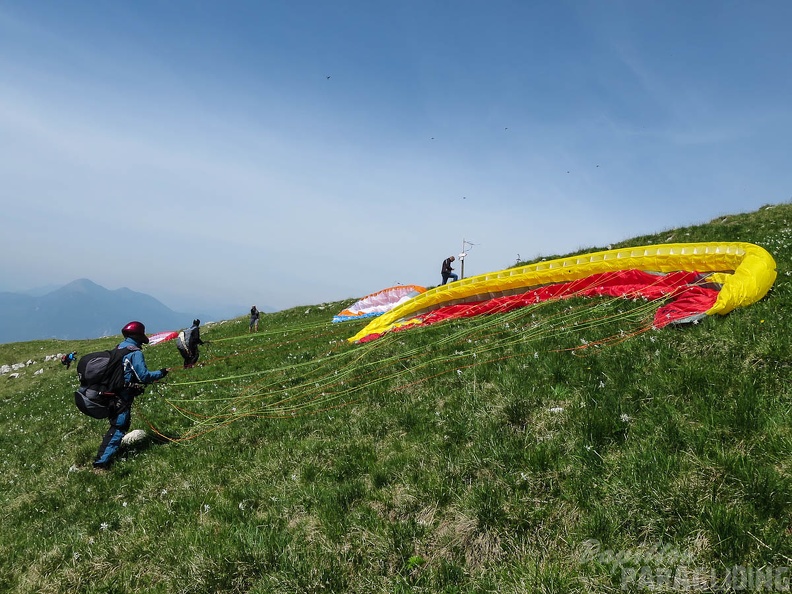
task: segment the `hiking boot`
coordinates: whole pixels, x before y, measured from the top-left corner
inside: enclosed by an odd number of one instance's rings
[[[109,464],[103,463],[105,464],[100,464],[94,463],[92,470],[94,474],[101,475],[107,474],[109,471]]]

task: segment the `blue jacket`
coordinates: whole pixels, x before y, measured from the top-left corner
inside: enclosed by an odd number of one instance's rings
[[[151,371],[147,368],[143,354],[140,349],[141,345],[131,337],[128,337],[117,346],[118,350],[128,347],[137,347],[138,350],[133,351],[124,356],[124,377],[126,383],[134,383],[149,384],[160,379],[165,375],[159,370]]]

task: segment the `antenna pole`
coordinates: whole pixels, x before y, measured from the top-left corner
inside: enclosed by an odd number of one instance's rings
[[[459,256],[461,261],[460,279],[464,278],[464,264],[466,256],[467,256],[466,247],[472,248],[475,244],[463,238],[462,243],[462,251]]]
[[[462,247],[460,259],[461,259],[460,280],[464,279],[464,270],[465,256],[464,258],[465,250],[465,240],[463,237],[462,243]]]

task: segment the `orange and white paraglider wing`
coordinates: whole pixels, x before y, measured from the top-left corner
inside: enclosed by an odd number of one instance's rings
[[[359,300],[351,306],[341,311],[333,318],[333,322],[341,322],[350,320],[367,318],[379,316],[386,312],[427,291],[425,287],[414,285],[397,285],[368,295]]]

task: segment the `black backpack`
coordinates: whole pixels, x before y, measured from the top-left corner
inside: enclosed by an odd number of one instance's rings
[[[76,405],[80,411],[89,416],[99,419],[106,418],[118,410],[119,402],[117,395],[125,386],[124,375],[123,358],[129,353],[140,349],[131,346],[120,349],[116,348],[106,351],[100,351],[86,354],[81,357],[77,365],[77,372],[81,387],[74,393]]]

